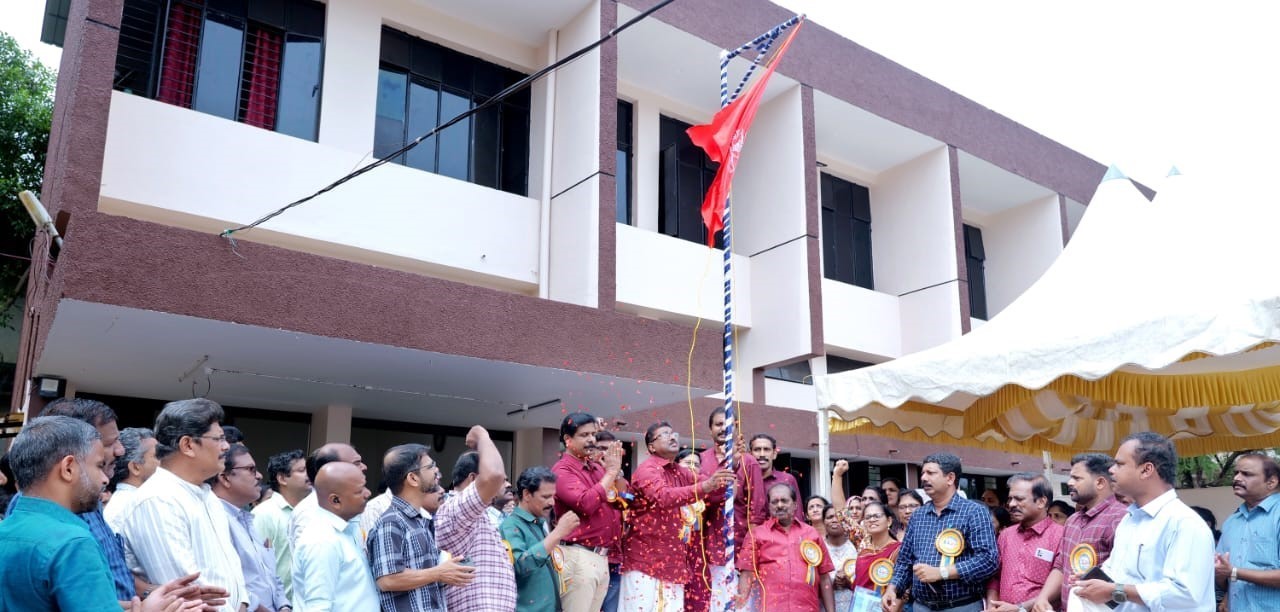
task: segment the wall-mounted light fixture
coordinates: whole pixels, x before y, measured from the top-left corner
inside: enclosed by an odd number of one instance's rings
[[[37,376],[34,380],[38,395],[43,398],[59,398],[65,396],[66,386],[66,379],[61,377],[53,376]]]

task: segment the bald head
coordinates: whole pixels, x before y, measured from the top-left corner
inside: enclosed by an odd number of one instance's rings
[[[366,480],[363,470],[353,464],[344,462],[333,462],[323,465],[318,471],[314,484],[319,506],[346,520],[351,520],[362,513],[370,493],[366,487]]]
[[[367,468],[359,453],[349,444],[337,442],[331,442],[318,448],[309,455],[306,461],[306,467],[308,478],[314,483],[320,468],[329,463],[336,462],[344,462],[356,465],[363,473]]]

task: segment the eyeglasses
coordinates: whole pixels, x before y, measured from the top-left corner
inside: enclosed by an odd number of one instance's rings
[[[214,441],[218,443],[222,443],[228,441],[225,435],[216,436],[206,435],[201,435],[199,436],[193,436],[200,439],[208,439]]]
[[[256,473],[257,469],[256,465],[250,465],[246,466],[238,466],[230,468],[225,471],[229,472],[233,472],[237,470],[246,470],[246,473]]]
[[[432,461],[428,464],[421,464],[415,468],[414,472],[417,472],[428,469],[432,469],[437,466],[437,462]]]
[[[662,438],[667,437],[679,439],[680,435],[678,432],[672,431],[669,431],[661,433],[657,433],[653,436],[656,438]]]
[[[880,514],[869,514],[871,515],[864,514],[864,520],[875,520],[884,519],[886,515]]]

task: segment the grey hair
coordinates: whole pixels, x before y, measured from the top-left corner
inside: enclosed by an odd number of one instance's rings
[[[93,442],[100,439],[99,432],[85,421],[66,416],[48,416],[31,419],[14,440],[8,453],[11,467],[19,489],[24,490],[45,480],[58,462],[70,455],[83,463],[91,451]]]
[[[208,399],[196,398],[167,403],[157,418],[155,425],[155,436],[157,440],[156,454],[158,458],[162,459],[176,452],[181,438],[186,437],[198,438],[210,430],[213,424],[221,422],[224,418],[224,413],[220,405]]]
[[[121,430],[119,440],[125,451],[123,455],[115,459],[114,469],[108,486],[108,490],[114,490],[115,486],[129,477],[129,463],[142,464],[144,455],[142,441],[155,438],[154,432],[147,428],[126,428]]]
[[[1048,501],[1053,501],[1053,491],[1050,484],[1043,474],[1039,474],[1032,472],[1021,472],[1010,477],[1007,482],[1010,487],[1017,482],[1027,482],[1031,483],[1031,489],[1032,499],[1045,499]]]

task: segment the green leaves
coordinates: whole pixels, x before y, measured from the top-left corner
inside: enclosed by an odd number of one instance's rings
[[[53,71],[44,66],[7,34],[0,32],[0,254],[29,258],[29,242],[34,232],[34,227],[17,196],[22,189],[40,193],[53,108],[53,94],[56,77]],[[26,260],[0,256],[0,308],[0,324],[9,325],[10,314],[6,306],[11,305],[19,289],[18,281],[27,267]]]

